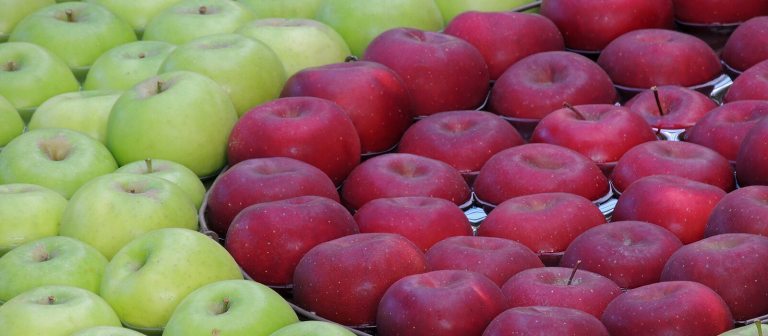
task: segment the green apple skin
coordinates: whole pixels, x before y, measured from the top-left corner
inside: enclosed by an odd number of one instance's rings
[[[43,7],[57,3],[53,0],[0,0],[0,8],[6,9],[1,11],[0,12],[0,43],[7,41],[9,35],[18,22],[28,15]]]
[[[108,260],[94,248],[80,241],[68,237],[52,236],[29,242],[14,249],[0,257],[0,302],[7,301],[21,293],[37,287],[49,285],[66,285],[85,289],[97,294],[100,289],[101,279]]]
[[[85,329],[78,331],[70,336],[146,336],[139,332],[129,329],[120,327],[102,326],[98,326]]]
[[[80,88],[80,84],[64,60],[40,46],[31,43],[21,42],[0,43],[0,95],[5,97],[18,111],[24,121],[28,121],[36,107],[51,97],[62,93],[78,91]]]
[[[225,165],[227,145],[229,134],[237,121],[238,116],[228,95],[219,84],[203,75],[187,71],[175,71],[154,76],[138,84],[131,89],[123,93],[113,107],[107,124],[107,146],[121,165],[148,158],[170,160],[185,165],[201,177],[214,174]]]
[[[80,132],[66,129],[37,129],[25,133],[12,140],[0,153],[0,184],[15,183],[27,183],[40,185],[55,190],[68,199],[82,185],[93,178],[110,173],[117,169],[117,165],[112,155],[102,143]]]
[[[156,75],[160,67],[165,59],[175,47],[175,45],[160,41],[135,41],[118,46],[109,50],[96,59],[89,71],[83,83],[83,90],[116,90],[125,91],[142,81]]]
[[[257,18],[314,18],[322,0],[238,0],[251,8]]]
[[[143,37],[144,40],[152,40],[165,41],[173,44],[180,45],[202,36],[233,32],[242,25],[254,18],[253,12],[243,4],[230,0],[184,0],[162,11],[149,21],[145,29]]]
[[[362,56],[370,41],[384,31],[398,27],[410,27],[430,31],[437,31],[443,28],[443,18],[434,0],[388,0],[385,6],[372,6],[370,0],[326,0],[321,3],[316,19],[330,26],[344,38],[354,55]]]
[[[198,210],[201,206],[205,196],[206,190],[205,186],[195,173],[183,165],[169,160],[156,160],[146,159],[148,160],[137,161],[126,164],[116,170],[115,173],[123,173],[144,175],[144,174],[164,179],[175,184],[183,190],[193,203]]]
[[[145,328],[163,328],[180,302],[193,291],[208,284],[224,280],[238,280],[243,278],[239,267],[223,246],[202,233],[186,229],[168,228],[151,231],[137,238],[124,247],[115,255],[107,266],[102,282],[100,294],[116,311],[124,325],[132,329]]]
[[[343,62],[352,53],[343,38],[332,28],[321,22],[310,19],[295,19],[269,18],[267,19],[259,19],[249,22],[235,32],[255,39],[269,46],[278,56],[284,67],[288,77],[305,68]]]
[[[286,300],[272,289],[262,284],[248,280],[228,280],[210,284],[200,288],[188,295],[176,308],[164,331],[163,336],[203,336],[216,335],[216,329],[221,335],[269,336],[273,332],[287,325],[298,322],[298,317]]]
[[[459,14],[466,11],[479,11],[486,12],[507,11],[533,2],[533,0],[435,0],[442,14],[444,21],[446,24]]]
[[[63,213],[68,201],[58,192],[38,185],[30,184],[0,184],[0,256],[22,244],[42,238],[57,235],[59,231],[59,224]]]
[[[23,120],[16,109],[7,99],[0,95],[0,150],[13,139],[23,133],[25,125]]]
[[[196,208],[184,191],[174,184],[158,177],[147,175],[112,173],[94,179],[85,184],[72,196],[62,216],[60,227],[60,235],[78,239],[94,247],[110,260],[123,246],[144,233],[161,228],[182,228],[197,230],[198,221]]]
[[[57,336],[68,336],[79,330],[95,326],[120,326],[120,322],[115,312],[102,298],[87,290],[70,286],[52,285],[38,287],[18,295],[0,307],[0,324],[3,336],[29,336],[34,335]]]
[[[82,91],[66,93],[55,96],[47,100],[37,108],[28,125],[29,130],[49,128],[64,128],[79,131],[95,139],[104,144],[106,143],[106,131],[107,121],[112,107],[122,92],[110,90],[94,90],[92,91]]]
[[[758,327],[753,323],[737,328],[731,330],[721,334],[718,336],[754,336],[763,335],[758,332]],[[764,334],[768,334],[768,327],[763,323],[760,327]]]
[[[143,34],[144,29],[149,20],[167,8],[181,1],[182,0],[134,0],[130,1],[120,0],[83,0],[86,2],[96,3],[105,7],[131,26],[140,38]]]
[[[321,321],[304,321],[286,326],[268,336],[304,336],[308,335],[317,336],[355,336],[354,333],[342,326],[334,323]]]
[[[19,41],[35,43],[49,50],[63,59],[73,71],[78,78],[84,78],[91,64],[103,53],[116,46],[137,40],[135,33],[131,27],[104,7],[96,4],[81,2],[66,2],[45,7],[27,16],[18,23],[9,37],[9,41]],[[69,10],[72,14],[71,22],[67,14]]]

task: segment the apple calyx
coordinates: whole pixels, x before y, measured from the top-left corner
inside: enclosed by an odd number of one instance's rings
[[[564,102],[563,105],[563,107],[567,108],[573,112],[579,117],[583,120],[588,120],[584,114],[569,103],[568,102]]]
[[[52,296],[48,296],[47,299],[46,303],[49,305],[52,305],[56,303],[56,299],[55,296],[51,295]]]
[[[579,267],[582,262],[581,260],[577,260],[573,268],[569,278],[566,285],[571,286],[576,273]]]
[[[344,61],[345,63],[349,63],[359,61],[359,58],[357,56],[353,55],[349,55],[347,56],[346,56]]]
[[[149,174],[153,173],[152,159],[150,158],[146,158],[144,161],[147,169],[146,173]]]
[[[18,70],[19,68],[18,64],[14,61],[7,61],[3,66],[3,70],[9,72],[13,72]]]
[[[145,52],[142,52],[138,54],[138,58],[141,59],[147,58],[145,57],[147,56]]]
[[[75,22],[74,15],[74,13],[72,9],[66,9],[64,13],[65,13],[67,23],[68,22]]]
[[[206,15],[208,12],[208,7],[203,5],[198,8],[198,14],[202,15]]]
[[[658,110],[660,116],[664,116],[665,114],[663,110],[662,105],[660,99],[660,95],[657,86],[654,86],[649,89],[652,91]]]

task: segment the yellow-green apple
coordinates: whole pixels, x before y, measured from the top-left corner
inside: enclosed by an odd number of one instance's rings
[[[72,238],[59,236],[51,236],[28,242],[14,249],[0,257],[0,302],[5,302],[26,291],[37,287],[51,285],[64,285],[82,288],[98,294],[103,273],[108,261],[100,252],[88,244]]]
[[[117,169],[114,173],[122,173],[146,175],[162,178],[175,184],[183,190],[198,209],[202,204],[205,197],[206,190],[205,186],[195,173],[188,168],[176,162],[166,160],[162,160],[144,159],[146,160],[135,161],[124,165]]]
[[[227,0],[181,0],[159,12],[147,22],[142,39],[147,40],[165,41],[173,44],[180,45],[199,37],[223,33],[231,33],[247,22],[254,18],[252,11],[240,2]]]
[[[53,0],[4,0],[0,2],[0,7],[5,8],[0,14],[0,43],[7,41],[8,37],[18,22],[28,15],[43,7],[57,3]]]
[[[92,245],[105,256],[110,259],[124,246],[137,237],[144,233],[161,228],[184,228],[196,231],[198,225],[196,208],[185,192],[173,183],[158,177],[147,175],[112,173],[93,179],[77,190],[70,200],[62,216],[60,227],[60,234],[78,239]]]
[[[377,307],[385,291],[398,280],[406,276],[426,272],[426,263],[424,255],[418,247],[401,235],[385,233],[360,233],[339,238],[319,244],[309,250],[299,262],[295,270],[294,277],[293,299],[297,305],[329,320],[349,326],[372,325],[376,322]]]
[[[151,19],[165,9],[181,1],[181,0],[136,0],[128,2],[119,0],[84,0],[87,2],[96,3],[105,7],[132,27],[138,37],[142,37],[145,27],[150,19]]]
[[[760,0],[745,0],[734,3],[724,0],[673,0],[675,17],[679,22],[695,24],[710,25],[738,24],[755,17],[768,15],[768,3]]]
[[[91,64],[103,53],[116,46],[138,40],[131,26],[104,7],[96,4],[84,2],[67,2],[44,7],[27,16],[18,23],[9,37],[9,41],[29,42],[37,44],[49,50],[63,59],[78,78],[83,79]]]
[[[713,109],[702,117],[686,134],[686,141],[705,146],[716,151],[734,164],[743,140],[752,128],[761,120],[768,115],[768,101],[762,100],[742,100],[727,103]],[[743,74],[738,78],[744,78]]]
[[[641,91],[623,104],[628,109],[643,116],[650,126],[657,130],[675,130],[684,129],[689,130],[709,112],[718,106],[716,102],[706,95],[698,91],[679,85],[664,85]]]
[[[735,328],[719,335],[720,336],[763,336],[763,331],[767,328],[760,320],[756,320],[756,321],[740,327]]]
[[[58,235],[59,225],[62,215],[67,204],[67,200],[59,192],[34,184],[23,184],[9,183],[0,185],[0,256],[22,244],[45,237]]]
[[[174,49],[175,45],[160,41],[135,41],[117,46],[105,52],[94,61],[83,83],[83,90],[127,90],[142,81],[156,75],[161,65],[167,56]]]
[[[282,63],[288,77],[303,69],[323,65],[342,62],[349,56],[351,52],[344,39],[331,27],[319,21],[311,19],[289,19],[276,17],[253,20],[245,24],[238,29],[236,33],[255,39],[265,44],[276,53]]]
[[[55,190],[68,199],[83,184],[96,177],[113,172],[118,167],[112,155],[103,144],[83,133],[66,129],[39,129],[24,133],[13,140],[0,152],[0,183],[4,184],[13,183],[26,183],[37,184]]]
[[[185,297],[175,309],[163,332],[163,336],[190,336],[233,335],[268,336],[282,327],[299,322],[298,317],[287,301],[272,289],[260,283],[248,280],[225,280],[208,284],[199,288]]]
[[[81,91],[65,93],[50,98],[38,107],[28,123],[28,130],[50,128],[64,128],[79,131],[103,143],[106,143],[106,133],[107,123],[112,107],[122,92],[110,90],[96,90],[92,91]]]
[[[230,33],[201,36],[189,41],[177,47],[168,55],[159,69],[159,74],[175,71],[191,71],[204,75],[218,83],[224,90],[232,102],[239,117],[251,109],[263,103],[277,98],[286,79],[279,57],[265,44],[238,34]]]
[[[0,148],[4,147],[10,141],[24,132],[25,124],[23,120],[16,109],[7,99],[0,95]]]
[[[379,34],[366,48],[363,59],[384,64],[397,73],[403,81],[411,97],[413,113],[419,117],[445,111],[475,109],[483,104],[488,94],[490,77],[488,67],[481,53],[471,44],[457,37],[443,33],[427,31],[413,28],[394,28]]]
[[[517,307],[506,310],[493,319],[484,332],[482,336],[495,336],[518,335],[543,336],[563,334],[577,336],[609,336],[608,331],[598,318],[579,310],[565,307],[541,306],[531,306],[529,307]]]
[[[151,231],[138,237],[122,248],[112,259],[106,267],[99,294],[114,308],[123,324],[128,327],[147,329],[164,327],[179,303],[193,291],[208,284],[224,280],[233,280],[242,279],[242,275],[236,263],[223,247],[205,235],[193,230],[177,228],[165,228]]]
[[[472,11],[477,12],[512,13],[511,10],[529,3],[534,2],[531,0],[434,0],[440,9],[444,22],[448,25],[455,20],[455,18],[465,12]]]
[[[732,33],[726,42],[721,52],[721,57],[723,62],[727,69],[734,71],[736,76],[760,62],[764,60],[768,59],[768,17],[764,16],[759,16],[750,19],[740,24]]]
[[[294,270],[300,259],[312,248],[320,243],[356,233],[358,233],[358,226],[349,211],[336,201],[322,196],[301,196],[292,198],[255,204],[244,209],[235,217],[226,234],[225,246],[246,274],[256,281],[266,285],[280,287],[290,287],[293,281]]]
[[[71,336],[145,336],[145,335],[136,331],[129,329],[121,327],[109,326],[97,326],[80,330],[72,334]]]
[[[320,21],[330,26],[340,34],[346,41],[353,55],[362,56],[368,45],[375,37],[387,30],[398,27],[409,27],[431,31],[437,31],[443,28],[443,20],[439,9],[434,0],[389,0],[385,6],[372,6],[368,0],[323,0],[320,5],[315,18]]]
[[[740,186],[757,185],[764,185],[768,184],[768,176],[766,168],[768,165],[768,154],[766,156],[768,145],[765,140],[768,133],[768,118],[763,118],[748,132],[741,144],[735,161],[736,177]]]
[[[288,325],[274,332],[269,336],[299,336],[311,334],[317,336],[355,336],[355,334],[349,329],[335,323],[323,321],[308,320],[306,321],[302,321]]]
[[[727,233],[750,233],[768,236],[768,186],[760,185],[740,187],[739,188],[725,195],[716,205],[712,211],[708,219],[705,232],[706,237]]]
[[[233,165],[248,159],[278,156],[294,158],[310,164],[318,168],[328,175],[335,184],[339,185],[359,163],[361,158],[360,138],[351,119],[338,104],[326,99],[308,96],[281,98],[256,106],[239,119],[232,130],[228,141],[227,156],[228,164]]]
[[[18,295],[0,307],[0,323],[3,327],[3,335],[12,336],[40,335],[53,336],[68,336],[79,330],[95,326],[120,326],[120,321],[115,312],[106,301],[90,291],[76,287],[57,285],[37,287]],[[46,316],[42,320],[41,316]]]
[[[323,0],[238,0],[250,8],[258,18],[314,18],[322,1]]]
[[[122,94],[113,107],[107,125],[107,146],[121,165],[147,158],[171,160],[184,165],[192,170],[199,176],[207,176],[215,173],[226,164],[227,139],[237,120],[237,114],[230,99],[218,83],[202,75],[187,71],[174,71],[155,76],[141,82]]]

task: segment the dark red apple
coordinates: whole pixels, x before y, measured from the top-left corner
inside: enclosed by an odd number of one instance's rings
[[[673,0],[675,18],[682,22],[700,24],[734,24],[746,21],[755,16],[768,15],[768,2],[761,0],[742,0],[735,2],[728,0]]]
[[[723,99],[726,103],[744,100],[768,100],[768,56],[765,60],[760,62],[748,68],[736,78],[728,89]],[[768,29],[768,24],[765,28]]]
[[[762,118],[747,134],[741,144],[736,159],[736,176],[740,186],[757,185],[768,185],[768,118]]]
[[[623,105],[630,110],[643,116],[650,126],[658,130],[669,130],[688,129],[693,126],[710,111],[718,106],[716,102],[700,92],[680,85],[664,85],[656,88],[656,93],[653,89],[644,90],[633,97]]]
[[[572,336],[609,336],[608,331],[598,318],[582,311],[575,309],[563,307],[543,306],[521,307],[511,308],[498,315],[487,327],[482,336],[517,336],[521,335],[534,336],[567,335]]]
[[[735,161],[744,138],[757,122],[768,115],[768,100],[745,100],[727,103],[711,111],[706,115],[687,133],[686,141],[702,145],[715,150],[731,162]]]
[[[727,233],[750,233],[768,236],[768,186],[747,186],[735,190],[725,195],[715,207],[709,217],[705,232],[706,237]]]
[[[738,72],[742,72],[762,61],[768,59],[768,16],[758,16],[750,19],[742,23],[731,34],[722,50],[721,55],[723,62],[730,68]],[[729,7],[735,7],[733,3]]]

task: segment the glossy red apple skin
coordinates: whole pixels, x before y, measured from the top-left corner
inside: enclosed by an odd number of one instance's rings
[[[500,287],[512,276],[523,270],[545,266],[535,253],[523,245],[514,241],[495,237],[462,236],[447,238],[435,244],[425,253],[427,260],[428,269],[432,271],[439,270],[464,270],[476,272],[485,275]]]
[[[735,186],[732,167],[727,159],[715,151],[704,146],[688,142],[659,140],[644,143],[634,147],[625,153],[618,161],[612,173],[611,178],[614,187],[621,192],[634,182],[643,177],[653,175],[674,175],[717,186],[725,191],[733,190]]]
[[[722,50],[721,55],[723,62],[732,68],[738,71],[744,71],[764,60],[768,59],[768,17],[764,16],[758,16],[750,19],[742,23],[733,31]]]
[[[388,153],[368,159],[355,168],[348,177],[342,188],[342,200],[353,209],[358,209],[371,200],[379,198],[410,196],[419,196],[436,197],[446,199],[458,205],[466,203],[471,198],[470,189],[463,177],[456,169],[444,162],[417,155],[404,153]]]
[[[480,335],[494,318],[507,308],[504,296],[498,286],[485,276],[475,272],[454,270],[442,270],[407,276],[394,283],[385,293],[378,307],[377,322],[377,335],[420,336],[424,335],[449,336]]]
[[[395,28],[382,33],[371,41],[364,53],[363,59],[381,63],[395,71],[403,81],[411,97],[413,113],[419,117],[445,111],[471,109],[481,106],[488,94],[490,77],[488,67],[481,53],[471,44],[457,37],[443,33],[424,31],[412,28]]]
[[[608,331],[598,318],[579,310],[565,307],[540,306],[510,308],[498,315],[487,327],[482,336],[515,336],[519,335],[536,336],[566,335],[577,336],[609,336]]]
[[[674,24],[673,19],[673,6],[671,0],[652,0],[648,1],[624,0],[606,2],[597,0],[547,0],[542,3],[541,14],[551,19],[558,27],[563,34],[568,48],[584,51],[600,51],[613,40],[626,32],[646,28],[672,28]]]
[[[295,159],[282,157],[271,157],[246,160],[234,165],[219,175],[209,190],[207,198],[207,223],[210,228],[224,238],[231,222],[240,211],[253,204],[266,202],[308,195],[320,196],[339,201],[339,195],[333,183],[328,176],[319,169],[307,163]]]
[[[549,113],[562,107],[563,103],[567,102],[573,105],[596,104],[613,104],[617,98],[616,91],[608,75],[594,62],[584,56],[575,53],[562,51],[552,51],[534,54],[520,60],[508,68],[494,84],[489,101],[490,110],[503,116],[512,118],[541,119]]]
[[[727,103],[744,100],[768,100],[768,68],[768,54],[765,60],[760,62],[748,68],[733,80],[733,84],[729,88],[722,100]],[[768,23],[765,28],[768,29]]]
[[[384,233],[358,233],[322,243],[309,250],[299,262],[294,273],[293,299],[297,305],[327,319],[347,326],[375,325],[378,304],[387,289],[398,280],[409,275],[424,273],[426,269],[426,261],[424,255],[418,247],[400,235]]]
[[[404,84],[398,75],[386,66],[374,62],[358,61],[332,64],[301,70],[288,79],[281,93],[281,97],[311,96],[331,100],[340,105],[350,117],[360,138],[362,154],[380,153],[389,150],[395,146],[402,135],[412,122],[410,98]]]
[[[244,271],[254,280],[263,284],[273,286],[288,286],[292,284],[294,270],[299,261],[308,250],[320,243],[353,234],[358,233],[358,228],[354,219],[347,209],[336,201],[321,196],[301,196],[288,199],[252,205],[241,211],[234,219],[227,233],[225,246]]]
[[[606,223],[606,218],[596,205],[584,197],[568,193],[540,193],[515,197],[502,202],[492,210],[477,229],[477,235],[482,236],[503,238],[519,242],[537,253],[552,253],[565,251],[569,244],[578,236],[585,231],[598,225]]]
[[[704,284],[719,294],[728,305],[733,316],[737,321],[750,319],[768,313],[768,271],[765,267],[765,261],[768,256],[768,237],[744,233],[727,233],[710,237],[695,243],[684,246],[672,255],[666,264],[661,277],[662,281],[694,281]]]
[[[571,285],[567,284],[572,272],[572,268],[556,267],[544,267],[521,271],[509,279],[502,287],[502,291],[507,298],[510,307],[541,306],[552,306],[572,308],[580,310],[599,318],[608,304],[621,293],[621,288],[609,279],[603,276],[589,271],[577,270]]]
[[[612,215],[612,221],[623,221],[628,220],[649,222],[660,226],[672,232],[685,245],[699,240],[703,238],[708,219],[715,206],[727,193],[721,189],[708,184],[672,175],[653,175],[639,179],[628,187],[620,196]]]
[[[715,150],[731,162],[735,161],[744,138],[757,122],[768,115],[768,100],[744,100],[727,103],[711,111],[700,120],[686,135],[686,141],[702,145]]]
[[[329,100],[315,97],[289,97],[274,100],[260,105],[250,110],[238,120],[230,135],[227,154],[230,165],[253,158],[280,156],[294,158],[308,163],[321,169],[338,185],[360,161],[361,151],[360,140],[352,120],[340,106]]]
[[[362,233],[383,232],[400,234],[415,244],[425,252],[436,243],[449,237],[458,236],[469,236],[473,234],[472,228],[465,214],[457,205],[445,199],[421,196],[413,197],[399,197],[374,199],[364,205],[355,212],[354,219]]]
[[[682,246],[680,240],[671,232],[657,225],[651,223],[638,221],[615,221],[610,223],[597,226],[586,231],[573,241],[565,252],[559,266],[566,267],[573,267],[581,260],[580,269],[600,274],[612,280],[622,288],[634,288],[654,283],[659,281],[663,268],[670,255]]]
[[[768,15],[768,2],[760,0],[745,0],[734,2],[727,0],[673,0],[675,8],[675,16],[677,20],[688,23],[705,24],[731,24],[744,22],[755,16]]]
[[[718,106],[716,102],[698,91],[679,85],[666,85],[657,87],[662,111],[661,114],[652,90],[645,90],[634,96],[624,104],[625,107],[643,116],[650,126],[657,129],[687,129],[692,127],[710,111],[714,109]]]
[[[622,294],[607,306],[601,320],[612,336],[659,335],[691,335],[714,336],[733,328],[734,322],[728,307],[720,296],[709,288],[697,282],[685,281],[669,281],[656,283],[633,289]]]
[[[768,186],[759,186],[748,186],[737,189],[725,195],[715,207],[709,217],[705,232],[705,236],[709,237],[720,234],[729,233],[748,233],[768,236]]]
[[[398,147],[398,152],[415,154],[446,162],[463,174],[477,173],[485,162],[492,156],[502,150],[519,145],[524,144],[525,140],[511,124],[497,115],[484,111],[464,110],[443,112],[431,115],[420,120],[406,130]],[[478,144],[482,144],[482,150],[478,150]]]
[[[507,149],[496,154],[487,161],[480,171],[474,183],[474,190],[478,199],[485,203],[497,205],[513,197],[546,192],[563,192],[572,193],[594,201],[604,196],[608,191],[608,184],[607,179],[597,165],[588,158],[570,149],[555,145],[539,143],[531,143]]]
[[[742,142],[737,155],[735,164],[736,170],[736,177],[740,186],[759,185],[768,185],[768,118],[764,118],[755,124],[747,134]]]
[[[510,12],[491,12],[469,11],[460,14],[452,19],[444,29],[444,33],[464,39],[477,48],[483,56],[489,68],[491,80],[497,80],[507,68],[522,58],[539,52],[565,50],[563,37],[555,24],[547,18],[542,16],[528,13]]]

